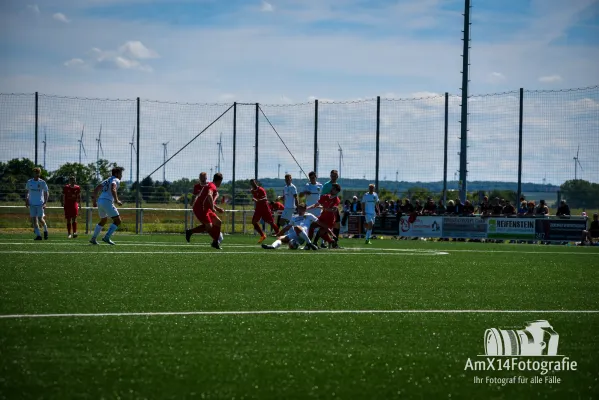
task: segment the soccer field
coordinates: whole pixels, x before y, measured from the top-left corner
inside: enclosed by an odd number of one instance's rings
[[[367,247],[362,240],[342,240],[343,250],[293,251],[283,247],[275,251],[262,250],[253,236],[226,236],[221,252],[210,248],[208,236],[194,236],[188,245],[182,236],[114,235],[117,246],[90,246],[85,235],[71,241],[53,234],[48,241],[34,242],[31,235],[0,235],[0,398],[236,398],[306,399],[311,398],[367,399],[412,398],[527,398],[593,399],[599,397],[599,248],[555,246],[377,240]],[[489,371],[483,338],[488,328],[523,329],[528,321],[547,320],[560,337],[557,356],[516,357],[515,370],[508,363],[512,357],[495,357]],[[546,361],[561,363],[571,369],[545,373],[534,366]]]

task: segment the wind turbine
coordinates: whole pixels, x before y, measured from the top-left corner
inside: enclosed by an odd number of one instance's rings
[[[343,151],[339,143],[338,142],[339,149],[338,147],[339,155],[339,177],[341,177],[341,168],[343,160]]]
[[[582,171],[583,170],[582,166],[580,163],[579,158],[579,154],[580,146],[579,144],[576,157],[574,157],[575,167],[575,180],[577,180],[577,169],[579,165]]]
[[[43,152],[43,168],[46,169],[46,149],[47,145],[46,134],[46,128],[44,125],[44,136],[43,145],[44,143]]]
[[[134,126],[131,142],[129,142],[130,146],[130,183],[134,182],[133,181],[132,179],[133,163],[133,153],[135,152],[137,156],[137,152],[135,148],[134,142],[135,134],[135,128]]]
[[[101,124],[98,138],[96,139],[97,143],[97,162],[96,179],[99,180],[100,178],[100,151],[102,154],[102,156],[104,156],[101,142],[102,124]]]
[[[281,165],[279,162],[278,167],[278,172],[277,179],[280,179],[280,169]]]
[[[83,163],[82,162],[81,153],[82,150],[85,156],[86,156],[85,147],[84,149],[83,141],[83,137],[85,125],[83,125],[81,136],[80,140],[78,140],[79,144],[79,164]]]
[[[170,141],[169,141],[165,143],[162,143],[163,149],[163,182],[166,182],[165,171],[166,162],[167,154],[167,146]]]
[[[217,152],[218,158],[217,168],[216,172],[221,172],[221,157],[223,162],[224,162],[224,157],[222,147],[222,134],[221,132],[219,142],[217,143],[218,147],[218,154]]]

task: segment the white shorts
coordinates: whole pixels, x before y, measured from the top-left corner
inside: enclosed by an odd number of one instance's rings
[[[97,202],[98,210],[100,218],[104,218],[108,217],[113,218],[119,216],[119,213],[115,206],[113,202],[108,200],[99,199]]]
[[[319,217],[321,215],[322,209],[320,208],[315,208],[308,210],[305,212],[313,215],[317,217]]]
[[[374,224],[375,218],[375,214],[365,214],[365,223],[370,223]]]
[[[36,217],[41,218],[45,216],[43,206],[39,205],[30,205],[29,208],[30,213],[30,217]]]
[[[282,213],[281,218],[287,220],[287,221],[291,221],[293,215],[295,210],[295,208],[285,208]]]
[[[291,227],[287,234],[287,238],[290,240],[294,240],[300,244],[304,244],[304,239],[300,238],[297,234],[294,228],[295,227]],[[301,229],[305,231],[303,228],[299,228]]]

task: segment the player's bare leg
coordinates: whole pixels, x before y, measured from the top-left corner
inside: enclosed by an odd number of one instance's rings
[[[266,236],[262,228],[259,223],[259,219],[257,216],[252,219],[252,224],[254,228],[254,229],[260,236],[260,240],[259,238],[258,244],[262,243],[266,238]]]

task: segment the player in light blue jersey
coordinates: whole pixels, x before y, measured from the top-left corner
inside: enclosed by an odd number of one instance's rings
[[[375,219],[375,218],[379,213],[379,199],[378,195],[375,191],[374,193],[375,185],[370,183],[369,187],[368,192],[363,195],[362,200],[362,209],[364,213],[365,217],[366,229],[366,244],[372,244],[370,240]]]
[[[26,184],[27,196],[25,202],[26,207],[28,207],[30,211],[30,215],[32,223],[36,236],[34,240],[42,240],[41,234],[39,228],[39,222],[41,222],[44,228],[44,237],[47,241],[48,235],[47,226],[44,217],[44,210],[46,207],[49,195],[49,190],[45,180],[40,179],[41,173],[41,168],[33,168],[34,178],[28,180]]]
[[[107,221],[109,216],[113,221],[102,241],[111,245],[116,245],[111,239],[112,234],[116,231],[121,223],[120,215],[114,204],[122,205],[117,193],[124,168],[117,167],[112,169],[112,176],[102,182],[95,188],[92,199],[94,207],[98,207],[99,216],[101,218],[95,229],[92,237],[89,242],[97,246],[97,238]],[[99,198],[97,193],[100,193]]]

